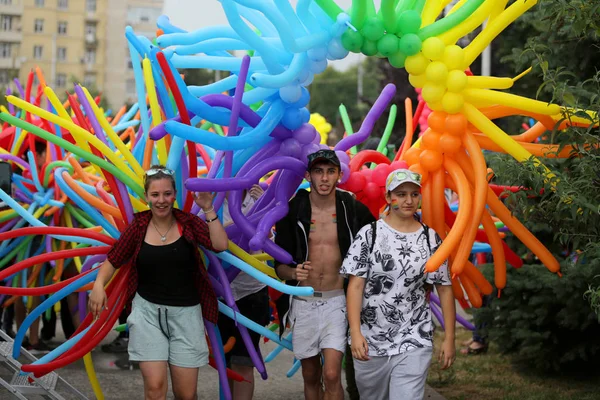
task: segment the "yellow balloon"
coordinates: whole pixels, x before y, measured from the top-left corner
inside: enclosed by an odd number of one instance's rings
[[[405,63],[405,69],[409,74],[420,75],[424,73],[426,69],[429,64],[429,61],[421,52],[415,55],[407,57]]]
[[[445,44],[442,40],[436,37],[430,37],[423,42],[422,47],[422,51],[425,57],[433,61],[438,61],[443,59],[444,53]]]
[[[410,74],[409,77],[409,81],[412,86],[418,88],[423,88],[427,81],[425,74],[418,75]]]
[[[457,45],[452,45],[444,48],[443,62],[444,62],[449,70],[459,69],[463,66],[465,54],[463,49]]]
[[[426,78],[430,81],[440,85],[445,85],[448,77],[448,68],[443,62],[439,61],[435,61],[430,63],[426,70]]]
[[[442,99],[442,105],[444,110],[449,114],[455,114],[460,113],[464,106],[464,99],[462,95],[457,93],[447,92]]]
[[[446,84],[448,91],[457,93],[463,91],[467,86],[468,82],[467,75],[463,71],[459,70],[452,70],[448,75]]]
[[[427,83],[422,90],[422,96],[424,100],[428,103],[433,103],[441,101],[446,91],[443,86],[430,83]]]
[[[261,272],[275,279],[279,280],[273,268],[272,268],[261,262],[235,244],[229,240],[229,251],[234,255],[239,258],[243,261],[252,266]]]

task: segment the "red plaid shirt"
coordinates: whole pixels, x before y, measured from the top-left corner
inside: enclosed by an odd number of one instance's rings
[[[217,323],[218,313],[217,297],[209,280],[208,274],[199,253],[198,246],[202,246],[208,250],[215,251],[210,240],[209,228],[203,220],[192,214],[176,209],[172,209],[176,220],[182,229],[182,235],[194,248],[194,257],[198,267],[195,277],[195,284],[199,293],[203,317],[213,323]],[[133,221],[125,230],[109,252],[107,258],[116,269],[128,263],[133,263],[127,286],[127,309],[131,308],[131,302],[137,290],[138,282],[138,275],[136,267],[137,258],[145,237],[147,229],[152,217],[151,211],[144,211],[136,214]]]

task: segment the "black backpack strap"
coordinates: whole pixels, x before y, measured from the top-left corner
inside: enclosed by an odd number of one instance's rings
[[[377,235],[377,221],[374,221],[370,223],[370,224],[372,232],[372,240],[370,248],[370,254],[372,254],[374,247]]]
[[[422,225],[423,229],[423,233],[425,236],[430,255],[432,255],[432,249],[430,241],[429,229],[430,229],[428,225],[425,224],[419,220],[419,223]]]

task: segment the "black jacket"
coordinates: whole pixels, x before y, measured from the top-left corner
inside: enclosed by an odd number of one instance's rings
[[[308,260],[308,241],[310,232],[311,208],[309,193],[305,190],[299,190],[294,198],[290,201],[288,214],[276,224],[276,230],[275,243],[291,255],[296,265]],[[355,236],[362,227],[376,220],[367,207],[355,199],[352,194],[341,190],[336,190],[336,202],[337,232],[340,251],[343,259],[346,255]],[[280,335],[285,329],[285,315],[289,308],[289,295],[283,294],[276,303],[280,321]],[[288,281],[287,284],[298,285],[298,281]],[[275,260],[275,269],[283,263]]]

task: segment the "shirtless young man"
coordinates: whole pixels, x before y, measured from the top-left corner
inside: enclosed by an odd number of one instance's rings
[[[293,345],[296,358],[302,361],[305,399],[343,399],[344,395],[341,380],[341,363],[346,348],[347,330],[346,305],[343,288],[345,283],[338,271],[355,235],[360,228],[374,220],[369,210],[349,193],[335,189],[342,176],[339,159],[333,150],[320,150],[308,156],[308,167],[306,178],[312,187],[310,193],[302,190],[290,201],[288,215],[276,224],[276,243],[291,254],[295,264],[289,265],[276,262],[275,266],[278,277],[287,281],[296,281],[302,286],[312,286],[315,291],[312,297],[294,296],[287,317],[283,317],[282,325],[289,321],[293,331]],[[325,362],[321,366],[321,354]]]

